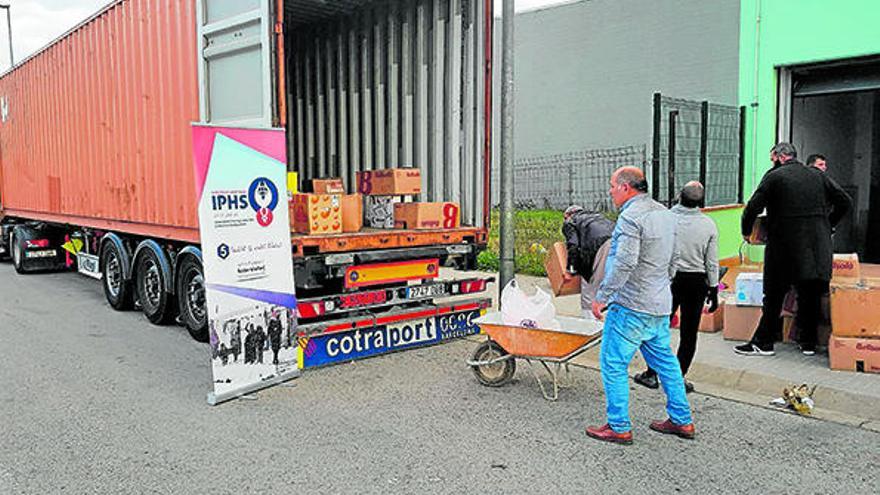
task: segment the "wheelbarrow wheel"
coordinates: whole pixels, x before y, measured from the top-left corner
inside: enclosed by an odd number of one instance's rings
[[[472,369],[475,376],[480,383],[486,386],[494,387],[498,387],[502,386],[511,380],[514,375],[516,366],[513,358],[491,364],[481,365],[473,365]],[[502,357],[508,354],[502,347],[492,340],[487,340],[478,347],[473,354],[472,361],[476,362],[489,361]]]

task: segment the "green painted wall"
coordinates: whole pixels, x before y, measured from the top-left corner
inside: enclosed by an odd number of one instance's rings
[[[777,111],[777,67],[880,54],[880,0],[741,0],[739,103],[747,107],[745,187],[747,197],[769,166],[769,149],[775,144]],[[760,22],[756,22],[759,13]]]
[[[738,256],[742,241],[742,237],[740,233],[740,221],[743,208],[741,205],[733,207],[709,211],[705,212],[716,224],[719,233],[718,250],[719,259],[721,259]]]

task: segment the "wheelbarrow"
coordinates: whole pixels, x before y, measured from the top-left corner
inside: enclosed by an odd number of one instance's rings
[[[571,360],[596,346],[601,342],[602,322],[568,317],[557,317],[560,329],[528,328],[503,324],[500,312],[493,312],[475,320],[483,332],[488,335],[488,339],[479,345],[467,363],[480,383],[486,386],[495,387],[503,386],[513,378],[516,370],[516,358],[525,361],[539,386],[545,399],[552,401],[558,400],[558,392],[561,387],[559,372],[564,368],[567,379],[569,375],[569,364]],[[550,376],[552,387],[552,394],[548,392],[539,374],[535,369],[533,362],[540,364]]]

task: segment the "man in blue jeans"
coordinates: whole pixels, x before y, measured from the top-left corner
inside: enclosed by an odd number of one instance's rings
[[[606,398],[607,424],[586,428],[587,435],[600,440],[626,444],[632,443],[632,427],[629,417],[629,386],[628,366],[636,350],[640,350],[650,368],[656,370],[666,396],[669,419],[651,423],[652,430],[689,439],[694,438],[695,431],[679,362],[672,352],[670,344],[669,318],[672,305],[670,284],[673,263],[676,221],[672,213],[647,195],[647,184],[643,172],[635,167],[623,167],[612,173],[610,195],[620,213],[612,236],[605,276],[593,304],[592,311],[597,318],[602,319],[602,310],[607,309],[600,354],[600,367]]]

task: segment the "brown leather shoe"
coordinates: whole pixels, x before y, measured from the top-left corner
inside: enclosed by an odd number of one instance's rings
[[[623,433],[618,433],[611,429],[610,425],[606,424],[598,427],[590,427],[586,428],[586,434],[591,437],[603,441],[628,445],[633,443],[632,436],[632,432],[630,431]]]
[[[674,423],[669,419],[662,421],[655,421],[651,423],[650,428],[655,431],[666,434],[673,434],[686,439],[694,439],[695,435],[695,428],[693,423],[685,425],[678,425]]]

